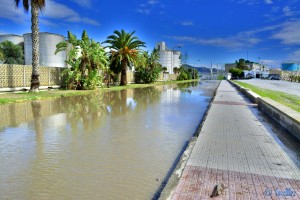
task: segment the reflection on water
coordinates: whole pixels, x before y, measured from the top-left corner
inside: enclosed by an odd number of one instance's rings
[[[213,91],[217,87],[217,82],[199,84],[193,84],[153,87],[99,93],[75,97],[66,97],[58,99],[6,105],[1,106],[0,131],[0,199],[151,199],[162,183],[158,179],[163,180],[186,142],[194,133],[206,110]]]

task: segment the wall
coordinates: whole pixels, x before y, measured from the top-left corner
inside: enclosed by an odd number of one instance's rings
[[[161,73],[160,72],[159,77],[157,81],[171,81],[176,80],[178,75],[176,74],[169,74]],[[127,82],[130,83],[134,83],[134,72],[130,70],[128,70],[127,73]]]
[[[30,83],[32,70],[32,66],[28,65],[16,65],[0,64],[0,88],[7,88],[26,87],[30,87]],[[60,85],[60,78],[61,68],[49,67],[39,67],[40,78],[40,82],[41,86],[47,86]]]
[[[32,68],[30,65],[16,65],[0,64],[0,89],[17,88],[21,89],[26,87],[30,87],[30,82],[31,78]],[[41,66],[39,67],[40,77],[40,86],[53,86],[60,85],[61,77],[61,72],[64,68],[51,67],[47,67]],[[158,81],[167,81],[176,80],[178,75],[174,74],[166,74],[160,73]],[[127,70],[127,79],[128,83],[134,83],[134,72]]]

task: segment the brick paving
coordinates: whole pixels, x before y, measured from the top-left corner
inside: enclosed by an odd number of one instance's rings
[[[178,184],[172,197],[173,200],[204,199],[209,199],[214,186],[218,183],[223,183],[225,186],[223,193],[213,199],[228,199],[232,200],[257,199],[300,199],[300,171],[263,125],[252,112],[250,107],[256,106],[250,102],[226,81],[222,81],[218,89],[196,143]]]

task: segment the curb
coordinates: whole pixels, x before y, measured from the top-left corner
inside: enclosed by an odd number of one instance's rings
[[[258,109],[262,111],[270,117],[279,124],[300,141],[300,113],[290,108],[275,101],[265,97],[261,97],[261,96],[255,93],[250,90],[243,87],[229,80],[228,81],[239,90],[253,102],[257,104],[258,104]]]

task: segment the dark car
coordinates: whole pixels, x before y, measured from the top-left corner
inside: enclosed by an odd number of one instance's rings
[[[268,78],[271,80],[280,80],[282,78],[278,75],[279,76],[273,75]]]
[[[252,74],[247,74],[245,77],[245,79],[250,79],[254,78]]]

